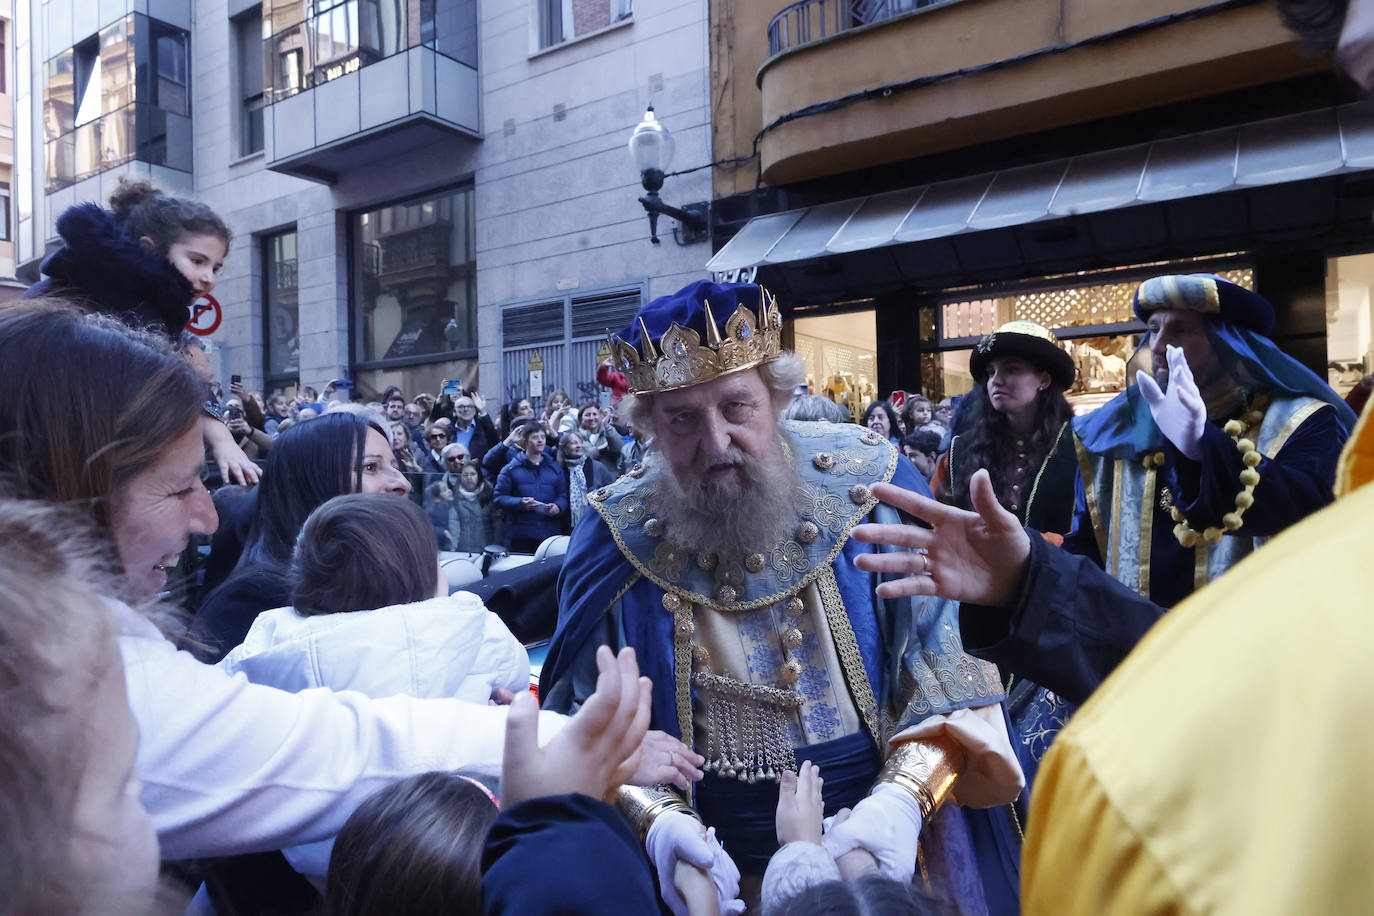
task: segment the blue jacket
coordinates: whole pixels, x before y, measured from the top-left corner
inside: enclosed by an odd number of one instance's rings
[[[506,513],[505,535],[508,546],[514,538],[546,538],[561,534],[563,517],[569,510],[566,481],[561,466],[546,455],[538,465],[533,464],[522,451],[501,470],[494,488],[494,503]],[[552,503],[558,506],[560,514],[551,518],[541,511],[525,509],[520,501],[525,497],[532,497],[542,503]]]

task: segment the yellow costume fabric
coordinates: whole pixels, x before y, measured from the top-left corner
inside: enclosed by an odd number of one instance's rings
[[[1336,503],[1295,526],[1165,616],[1079,711],[1043,760],[1034,792],[1022,868],[1022,903],[1026,914],[1340,914],[1374,912],[1374,739],[1367,722],[1374,698],[1374,488],[1361,485],[1374,478],[1374,429],[1366,410],[1341,458]]]

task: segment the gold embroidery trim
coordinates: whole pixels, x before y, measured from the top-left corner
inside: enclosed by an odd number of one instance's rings
[[[592,506],[607,524],[607,528],[621,553],[640,574],[666,591],[675,592],[698,604],[726,613],[736,613],[775,604],[784,597],[806,587],[840,554],[852,531],[880,502],[870,495],[863,503],[857,505],[839,532],[828,554],[818,560],[816,567],[796,584],[748,602],[722,604],[713,597],[694,592],[671,583],[647,567],[626,543],[621,533],[609,517],[605,502],[592,502]],[[904,460],[890,442],[884,441],[875,448],[885,448],[889,459],[887,469],[874,482],[889,483],[895,472],[898,460]],[[783,439],[784,454],[791,455],[785,435]],[[780,428],[779,435],[784,436]]]
[[[1265,457],[1271,460],[1275,458],[1281,449],[1302,423],[1321,407],[1328,406],[1324,401],[1313,400],[1300,408],[1291,415],[1278,435],[1274,440],[1264,451]]]
[[[1034,480],[1025,508],[1024,519],[1029,520],[1041,480],[1048,467],[1058,450],[1060,441],[1065,431],[1070,425],[1070,421],[1065,421],[1052,443]]]
[[[1195,546],[1194,592],[1207,586],[1209,573],[1208,566],[1210,547],[1206,541],[1200,539]]]
[[[1097,543],[1101,560],[1105,564],[1108,555],[1106,534],[1103,528],[1095,492],[1095,480],[1091,464],[1091,454],[1082,441],[1075,435],[1075,446],[1079,462],[1082,479],[1084,483],[1085,499]]]
[[[877,703],[865,669],[856,637],[846,614],[833,569],[828,564],[823,566],[816,581],[828,627],[837,651],[849,690],[875,743],[881,748],[884,737],[879,729]]]
[[[951,493],[955,492],[957,488],[955,477],[955,466],[956,462],[955,453],[955,449],[960,437],[956,436],[951,439],[949,448],[947,461],[949,476],[949,485]]]
[[[674,666],[676,703],[681,740],[695,751],[695,741],[690,681],[693,658],[692,651],[692,637],[694,629],[694,605],[689,601],[682,601],[674,614]]]
[[[1119,557],[1120,553],[1121,509],[1121,502],[1124,465],[1124,461],[1118,460],[1113,463],[1113,500],[1111,522],[1111,555],[1107,569],[1113,577],[1120,578]]]
[[[1148,598],[1150,593],[1150,567],[1152,547],[1152,530],[1155,505],[1158,472],[1153,463],[1146,471],[1145,475],[1140,527],[1140,541],[1138,547],[1138,590],[1141,595]]]

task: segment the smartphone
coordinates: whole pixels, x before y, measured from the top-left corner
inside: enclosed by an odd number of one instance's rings
[[[445,379],[442,381],[441,396],[458,397],[464,393],[461,379]]]
[[[222,418],[226,421],[244,419],[244,411],[240,408],[235,406],[231,406],[224,409]]]
[[[242,379],[241,375],[237,374],[233,374],[231,377],[231,384],[241,384]]]

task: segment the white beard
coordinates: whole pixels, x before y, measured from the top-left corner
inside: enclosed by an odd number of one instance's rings
[[[761,460],[732,447],[724,458],[739,464],[737,477],[723,482],[703,478],[684,486],[658,452],[646,456],[646,483],[652,492],[651,505],[666,526],[669,538],[694,552],[733,558],[769,550],[797,525],[796,496],[801,481],[794,466],[785,461],[777,439],[771,456]]]

